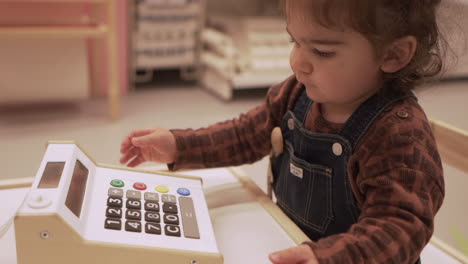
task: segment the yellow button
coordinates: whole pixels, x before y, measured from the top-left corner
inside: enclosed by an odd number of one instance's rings
[[[168,187],[163,185],[160,185],[156,187],[155,190],[161,193],[167,193],[169,192],[169,188]]]

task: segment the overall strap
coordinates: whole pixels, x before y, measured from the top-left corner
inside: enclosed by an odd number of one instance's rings
[[[379,93],[375,94],[368,99],[358,107],[347,121],[344,126],[341,130],[339,134],[340,135],[347,139],[350,143],[353,151],[359,142],[362,137],[366,132],[373,122],[380,114],[383,111],[389,106],[393,104],[398,101],[408,97],[414,96],[413,92],[408,92],[404,93],[395,94],[390,96],[385,96]]]
[[[307,96],[306,89],[304,88],[298,98],[297,98],[293,108],[293,112],[296,118],[304,125],[306,120],[307,114],[309,112],[311,104],[314,102]]]

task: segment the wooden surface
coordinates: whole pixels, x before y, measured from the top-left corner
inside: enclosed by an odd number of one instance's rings
[[[468,164],[467,160],[468,154],[468,132],[462,130],[440,121],[436,120],[430,120],[431,124],[438,146],[439,151],[443,161],[457,168],[466,173],[468,173]]]

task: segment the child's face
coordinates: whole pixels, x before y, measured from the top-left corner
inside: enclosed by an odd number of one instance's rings
[[[325,28],[303,15],[293,15],[289,13],[287,21],[287,30],[295,43],[290,56],[290,64],[299,82],[305,85],[308,97],[321,104],[347,105],[359,102],[371,95],[381,87],[381,77],[380,64],[372,45],[363,35],[351,30],[337,31]]]

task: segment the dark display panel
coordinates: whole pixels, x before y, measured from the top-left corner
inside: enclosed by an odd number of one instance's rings
[[[86,187],[89,171],[78,159],[76,162],[71,181],[70,185],[66,199],[65,204],[77,217],[80,217],[82,205],[83,203]]]
[[[46,165],[39,183],[38,188],[57,188],[59,184],[61,177],[65,164],[65,162],[48,162]]]

